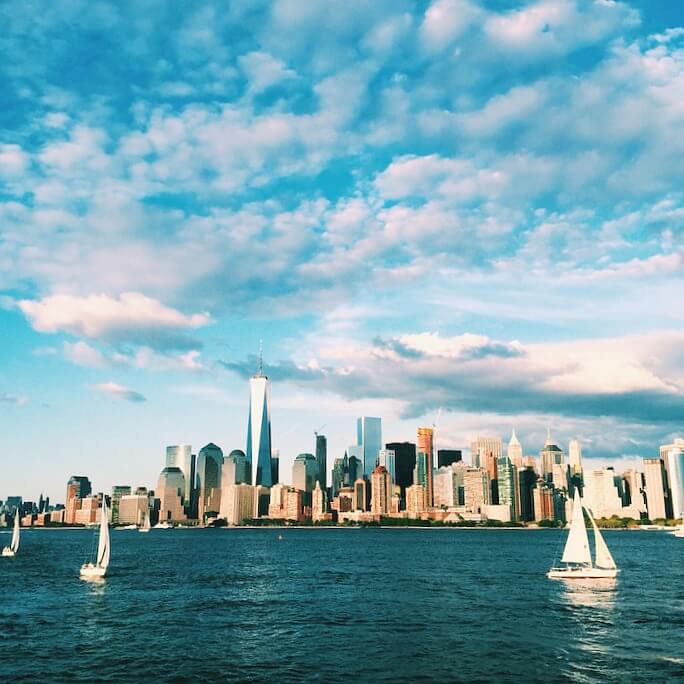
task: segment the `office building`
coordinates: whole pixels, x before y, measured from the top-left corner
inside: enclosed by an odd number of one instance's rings
[[[553,476],[553,465],[564,465],[564,454],[561,448],[552,442],[550,431],[548,429],[546,442],[543,449],[540,452],[541,474],[548,482],[552,482]]]
[[[490,504],[490,495],[489,480],[487,472],[484,468],[470,467],[464,471],[463,485],[464,489],[464,505],[469,512],[476,513],[480,513],[483,506]]]
[[[67,487],[65,520],[66,524],[75,524],[77,511],[81,508],[81,503],[84,498],[91,494],[92,489],[91,484],[88,478],[84,476],[73,476],[68,480]]]
[[[417,431],[417,452],[426,454],[427,458],[426,470],[427,480],[426,484],[427,492],[427,507],[433,506],[433,481],[434,459],[434,428],[419,427]]]
[[[292,471],[292,483],[295,488],[305,493],[305,505],[310,505],[311,498],[310,496],[318,479],[318,468],[314,455],[309,453],[301,453],[295,458]]]
[[[427,511],[426,490],[421,484],[415,484],[406,488],[406,510],[409,517],[416,518],[423,512]]]
[[[594,518],[608,518],[614,515],[619,516],[623,515],[622,497],[615,481],[615,472],[613,468],[598,469],[584,471],[583,502],[584,507],[591,511]]]
[[[676,439],[673,444],[665,445],[660,447],[661,460],[663,460],[666,470],[669,488],[672,517],[678,519],[684,516],[684,439]]]
[[[191,445],[174,445],[166,447],[166,467],[179,468],[184,475],[185,489],[183,493],[184,504],[186,509],[187,517],[194,517],[195,513],[195,467],[196,459],[192,451]]]
[[[149,510],[149,500],[147,494],[129,494],[120,496],[119,507],[118,523],[122,525],[129,525],[134,524],[139,525],[143,524],[145,517]]]
[[[312,495],[312,522],[318,522],[329,519],[329,516],[327,512],[327,507],[326,492],[321,486],[320,480],[317,480]]]
[[[497,461],[498,500],[500,505],[507,507],[509,513],[508,517],[508,521],[515,521],[518,519],[520,512],[518,493],[519,488],[518,483],[518,469],[513,464],[508,456],[502,456]]]
[[[384,466],[378,465],[371,475],[371,513],[375,516],[380,516],[387,515],[391,510],[392,484],[390,474]]]
[[[524,522],[531,522],[535,520],[534,503],[534,491],[538,475],[532,467],[526,467],[518,470],[519,489],[518,487],[520,503],[519,509],[520,511],[520,520]]]
[[[440,468],[444,466],[448,466],[454,463],[462,461],[462,451],[453,449],[439,449],[437,452],[437,467]]]
[[[317,480],[320,484],[322,489],[326,491],[327,485],[327,439],[325,435],[315,433],[315,456],[317,467]]]
[[[368,480],[360,476],[353,484],[354,498],[354,510],[359,511],[368,511],[370,498],[368,488]]]
[[[406,502],[406,489],[413,485],[413,474],[416,463],[416,444],[408,442],[402,442],[400,443],[387,443],[384,449],[394,452],[395,470],[394,483],[399,486],[401,499]]]
[[[245,483],[228,485],[224,491],[221,500],[220,517],[224,518],[229,525],[241,525],[243,522],[252,518],[254,510],[254,502],[253,487]]]
[[[248,423],[246,456],[251,465],[252,473],[251,484],[270,487],[275,484],[272,469],[272,452],[270,406],[270,387],[268,378],[263,372],[263,366],[260,358],[259,370],[250,380],[250,401]]]
[[[251,466],[244,453],[241,449],[237,449],[230,452],[228,456],[224,458],[221,470],[222,487],[234,484],[250,483],[251,477]]]
[[[253,507],[252,518],[256,519],[267,516],[270,502],[270,488],[260,485],[255,485],[253,488]]]
[[[273,449],[271,457],[271,467],[272,479],[274,484],[280,482],[279,473],[279,469],[280,453],[278,449]]]
[[[160,507],[159,520],[163,521],[178,522],[186,520],[185,493],[187,490],[184,474],[180,467],[172,466],[167,466],[161,471],[155,492],[160,502]]]
[[[216,518],[220,509],[220,504],[222,481],[222,470],[224,459],[222,450],[216,444],[210,443],[201,448],[197,456],[196,477],[198,496],[198,518],[202,522],[209,513]]]
[[[522,467],[523,455],[523,449],[514,429],[513,428],[512,434],[507,447],[507,456],[512,465],[517,469]]]
[[[395,451],[388,449],[381,449],[378,458],[379,465],[385,467],[389,474],[393,485],[396,481],[396,470]]]
[[[648,518],[652,521],[658,519],[664,519],[668,517],[669,502],[667,480],[667,476],[663,460],[659,458],[644,459],[644,472],[645,490]]]
[[[433,479],[433,505],[437,508],[446,508],[464,505],[464,473],[468,466],[461,461],[457,461],[447,465],[442,466],[435,471]]]
[[[581,475],[582,471],[582,450],[581,443],[576,438],[569,441],[568,462],[571,476]]]
[[[488,461],[496,461],[502,454],[502,442],[499,437],[483,436],[477,436],[471,443],[471,455],[472,465],[477,468],[481,467],[486,468]]]
[[[359,456],[363,463],[363,475],[368,478],[376,466],[379,452],[382,447],[382,440],[381,419],[377,417],[361,417],[357,419],[357,445],[362,448]]]
[[[131,486],[113,486],[111,499],[110,518],[112,525],[116,525],[120,523],[119,516],[119,510],[120,500],[122,496],[131,495]]]

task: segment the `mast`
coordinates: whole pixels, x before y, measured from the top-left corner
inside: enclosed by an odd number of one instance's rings
[[[99,538],[97,558],[96,565],[105,569],[106,569],[109,563],[110,555],[110,546],[108,520],[106,502],[103,497],[103,503],[101,511],[100,531]]]
[[[583,510],[578,490],[575,488],[571,525],[561,561],[564,563],[584,565],[590,567],[592,566],[591,555],[587,532],[584,520]]]

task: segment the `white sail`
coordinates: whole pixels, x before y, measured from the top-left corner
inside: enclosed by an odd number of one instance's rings
[[[10,546],[11,550],[16,554],[18,552],[20,540],[20,517],[19,510],[16,511],[14,523],[13,533]]]
[[[570,529],[561,561],[565,563],[581,564],[591,566],[591,556],[587,532],[584,519],[581,501],[578,490],[576,487],[574,497],[572,518]]]
[[[595,564],[597,568],[615,569],[616,565],[599,529],[596,524],[593,517],[589,511],[589,515],[593,528],[595,540]]]
[[[110,557],[110,547],[109,530],[106,503],[103,498],[101,513],[100,530],[96,565],[106,570],[108,566]]]
[[[143,524],[143,529],[147,530],[151,529],[151,523],[150,518],[149,511],[146,511]]]

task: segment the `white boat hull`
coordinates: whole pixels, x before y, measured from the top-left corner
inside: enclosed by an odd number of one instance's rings
[[[148,529],[144,528],[140,528],[138,531],[142,533],[146,533],[150,531],[149,527]]]
[[[553,579],[609,579],[616,578],[619,571],[618,569],[590,568],[553,568],[547,573],[547,577]]]
[[[4,547],[2,551],[2,557],[13,557],[16,555],[14,551],[9,547]]]
[[[83,578],[104,578],[106,575],[106,568],[101,567],[95,565],[91,563],[87,563],[82,566],[80,570],[80,576]]]
[[[672,533],[673,535],[674,536],[680,538],[684,538],[684,529],[679,529]]]

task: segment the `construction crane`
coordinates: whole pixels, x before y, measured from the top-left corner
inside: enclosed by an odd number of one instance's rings
[[[314,430],[314,434],[317,438],[318,437],[320,432],[325,428],[327,424],[325,424]]]

